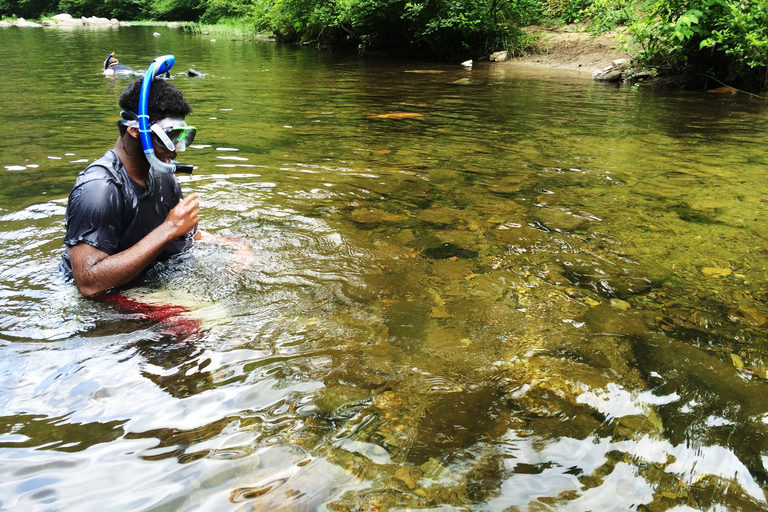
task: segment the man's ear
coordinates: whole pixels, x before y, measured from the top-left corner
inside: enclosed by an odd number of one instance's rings
[[[127,132],[132,138],[137,139],[138,139],[140,135],[139,128],[137,127],[129,127],[131,126],[127,127]]]

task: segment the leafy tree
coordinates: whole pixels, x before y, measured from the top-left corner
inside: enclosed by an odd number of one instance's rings
[[[5,16],[15,16],[30,19],[36,19],[41,17],[53,10],[57,7],[58,0],[0,0],[0,15]]]
[[[361,51],[381,51],[444,59],[461,59],[479,56],[500,48],[511,48],[520,34],[518,27],[522,22],[530,22],[540,16],[541,6],[537,0],[337,0],[333,1],[307,0],[257,0],[251,12],[252,20],[259,29],[272,31],[282,40],[357,45]]]

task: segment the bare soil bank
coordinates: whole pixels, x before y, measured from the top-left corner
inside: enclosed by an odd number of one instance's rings
[[[510,63],[518,63],[548,67],[577,70],[592,73],[596,70],[600,70],[611,64],[614,60],[623,58],[631,59],[632,55],[622,50],[616,50],[621,45],[615,40],[616,33],[595,36],[584,32],[578,32],[575,27],[567,27],[555,29],[550,29],[539,27],[529,27],[527,32],[539,34],[539,38],[527,55],[510,59]]]

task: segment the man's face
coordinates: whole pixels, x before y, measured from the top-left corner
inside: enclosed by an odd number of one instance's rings
[[[153,122],[150,127],[155,155],[160,159],[167,162],[171,159],[175,159],[178,151],[185,151],[188,146],[195,139],[196,129],[194,126],[188,126],[183,118],[165,118]]]
[[[152,140],[155,156],[160,160],[167,163],[177,158],[177,154],[175,150],[168,150],[166,146],[154,132],[152,135]]]

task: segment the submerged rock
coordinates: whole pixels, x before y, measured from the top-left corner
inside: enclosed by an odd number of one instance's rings
[[[752,307],[740,306],[728,312],[728,316],[731,321],[742,323],[756,327],[762,326],[768,322],[768,312],[762,311]]]
[[[707,277],[711,277],[715,278],[726,277],[730,276],[732,274],[732,270],[728,268],[708,267],[702,267],[701,272]]]
[[[534,247],[545,235],[544,231],[525,225],[517,224],[511,227],[507,224],[499,227],[493,230],[493,234],[500,245],[510,246],[514,249],[519,250],[528,250]]]
[[[378,209],[355,209],[350,215],[350,216],[354,222],[365,224],[380,223],[398,223],[403,222],[408,219],[405,215],[397,214]]]
[[[464,259],[477,258],[479,253],[476,251],[465,249],[450,243],[445,243],[440,245],[426,249],[421,253],[426,257],[432,259],[449,259],[453,258]]]
[[[594,334],[616,336],[641,336],[648,332],[655,322],[642,311],[625,311],[606,305],[600,305],[587,310],[584,316],[583,320],[588,331]]]
[[[609,263],[601,259],[583,255],[562,255],[559,259],[563,267],[563,275],[574,285],[591,290],[607,298],[616,298],[625,299],[630,296],[647,293],[653,287],[653,279],[644,275],[639,275],[635,269]]]
[[[557,231],[565,231],[577,229],[581,227],[586,223],[586,219],[573,213],[566,209],[560,208],[538,208],[534,214],[534,218],[549,229]]]
[[[362,402],[369,398],[369,392],[365,390],[352,386],[348,386],[339,384],[324,387],[317,395],[314,402],[318,413],[326,417],[344,417],[346,409]]]
[[[442,227],[456,225],[461,219],[462,215],[460,211],[448,208],[431,208],[429,209],[423,210],[417,215],[417,219],[420,221]]]

